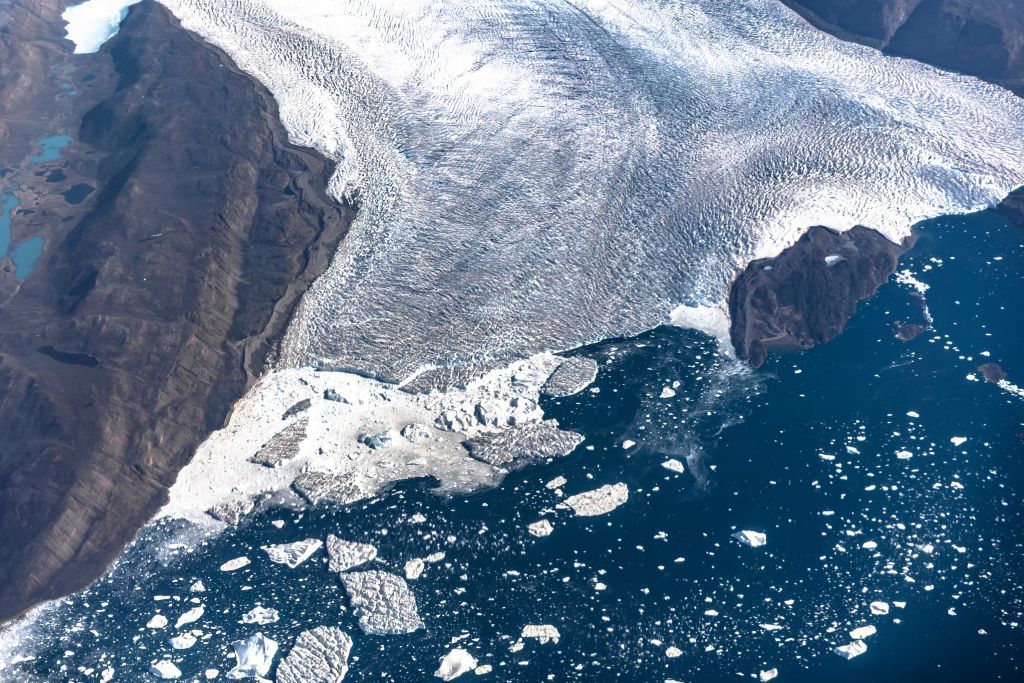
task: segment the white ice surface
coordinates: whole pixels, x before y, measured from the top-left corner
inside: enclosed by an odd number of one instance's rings
[[[67,24],[67,38],[75,43],[75,54],[96,52],[110,38],[116,33],[121,22],[127,14],[129,7],[141,0],[86,0],[88,1],[67,7],[61,16]]]
[[[777,253],[815,223],[844,229],[860,222],[899,239],[921,218],[988,207],[1024,180],[1024,102],[998,87],[849,44],[817,31],[776,0],[609,1],[497,0],[161,0],[191,29],[218,45],[268,88],[279,103],[282,120],[294,141],[313,146],[339,163],[330,191],[360,197],[361,212],[326,273],[304,298],[284,344],[284,364],[364,370],[399,379],[427,366],[521,356],[639,332],[666,321],[678,305],[722,312],[728,282],[751,258]],[[687,317],[687,322],[721,329],[722,315]]]

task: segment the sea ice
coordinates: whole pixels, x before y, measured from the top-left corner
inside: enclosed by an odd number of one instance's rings
[[[251,563],[248,557],[243,556],[227,561],[220,566],[220,571],[227,572],[235,571]]]
[[[375,559],[378,553],[377,548],[371,544],[347,541],[332,534],[327,537],[327,550],[329,558],[328,569],[333,572],[343,572]]]
[[[477,667],[477,661],[467,650],[460,648],[456,648],[451,650],[448,654],[441,658],[439,667],[434,675],[446,681],[451,681],[465,673],[472,671]]]
[[[148,671],[154,676],[161,679],[176,679],[181,676],[181,672],[179,668],[169,660],[161,660],[152,664]]]
[[[318,539],[305,539],[305,540],[284,544],[261,546],[267,554],[270,560],[276,563],[284,564],[290,568],[294,569],[307,560],[323,546],[323,542]]]
[[[343,573],[340,577],[355,612],[359,618],[359,626],[364,633],[372,635],[386,635],[411,633],[425,626],[418,615],[415,597],[404,579],[391,573],[377,570]]]
[[[851,643],[834,648],[834,652],[838,655],[846,659],[852,659],[866,652],[868,648],[865,642],[858,640],[851,642]]]
[[[527,526],[527,529],[530,534],[536,537],[545,537],[549,535],[553,532],[553,526],[550,521],[543,519],[532,523]]]
[[[580,392],[595,380],[598,370],[598,366],[595,360],[582,356],[573,356],[563,361],[548,378],[540,391],[545,395],[557,398],[570,396]]]
[[[170,637],[169,642],[174,649],[188,649],[194,646],[197,641],[196,636],[191,633],[185,633],[171,638]]]
[[[888,603],[883,601],[874,601],[870,603],[869,608],[872,615],[879,616],[888,615],[890,608]]]
[[[685,465],[677,459],[671,458],[661,463],[662,467],[670,471],[678,473],[685,473]]]
[[[732,534],[732,538],[744,545],[754,548],[761,547],[767,543],[767,538],[765,533],[761,532],[746,530],[742,530]]]
[[[421,558],[413,558],[406,562],[404,569],[404,573],[407,580],[414,580],[420,577],[425,568],[425,561]]]
[[[593,516],[605,514],[610,512],[627,502],[629,490],[627,485],[622,483],[601,486],[597,489],[570,496],[560,503],[558,507],[569,507],[579,516]]]
[[[180,628],[184,625],[192,623],[196,621],[202,617],[204,613],[204,607],[200,605],[190,609],[181,615],[177,620],[175,624],[175,628]]]
[[[851,630],[849,634],[852,639],[856,641],[863,640],[877,633],[876,627],[872,625],[865,625]]]
[[[258,632],[246,639],[233,642],[232,647],[236,656],[237,664],[225,676],[230,679],[259,678],[267,675],[271,667],[273,659],[277,652],[278,646],[276,642]]]
[[[549,642],[556,644],[559,642],[560,634],[558,630],[555,626],[546,624],[539,625],[529,624],[523,627],[521,634],[521,638],[526,639],[535,639],[541,644],[545,644]]]
[[[146,626],[147,628],[156,629],[164,628],[167,624],[168,620],[166,616],[162,614],[156,614],[147,622]]]
[[[352,644],[351,636],[336,627],[319,626],[311,630],[302,632],[296,640],[291,650],[278,667],[276,674],[276,683],[340,683],[345,677],[348,671],[348,659]]]
[[[263,625],[279,621],[279,612],[273,608],[266,608],[261,606],[257,606],[242,616],[240,622],[244,624],[254,624]]]

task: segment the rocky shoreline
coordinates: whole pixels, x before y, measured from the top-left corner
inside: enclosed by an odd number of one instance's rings
[[[73,55],[60,18],[65,3],[51,0],[28,3],[0,1],[0,164],[0,184],[17,175],[17,206],[10,215],[13,240],[37,234],[45,245],[32,276],[19,278],[5,259],[0,283],[0,432],[8,437],[0,456],[0,622],[16,617],[35,604],[80,589],[98,577],[167,499],[167,490],[205,436],[225,423],[232,406],[266,367],[302,293],[323,270],[354,217],[354,206],[340,206],[325,193],[332,166],[315,152],[289,144],[270,93],[236,68],[224,53],[185,31],[168,11],[151,0],[133,6],[119,33],[94,55]],[[42,137],[63,134],[71,140],[59,157],[31,156]]]

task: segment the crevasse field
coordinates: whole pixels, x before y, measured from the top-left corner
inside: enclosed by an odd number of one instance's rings
[[[333,192],[359,195],[363,210],[330,269],[306,298],[288,337],[285,364],[361,369],[398,380],[428,366],[562,349],[613,336],[637,333],[665,321],[676,305],[714,305],[723,302],[728,281],[751,257],[777,253],[813,223],[845,228],[861,222],[897,239],[923,217],[974,209],[995,202],[1024,179],[1024,102],[993,86],[840,42],[815,30],[774,0],[605,1],[259,0],[162,0],[190,28],[220,47],[271,90],[294,141],[317,148],[339,162]]]

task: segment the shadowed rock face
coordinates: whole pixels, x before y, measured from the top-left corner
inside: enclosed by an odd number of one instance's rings
[[[206,435],[223,424],[231,406],[264,367],[305,288],[324,268],[353,217],[353,208],[335,206],[324,193],[332,168],[314,152],[290,145],[268,92],[238,71],[224,54],[184,31],[166,10],[149,0],[134,7],[117,35],[96,55],[71,56],[71,44],[64,40],[60,1],[0,2],[0,137],[0,167],[16,167],[38,136],[64,131],[74,138],[57,177],[97,188],[78,205],[42,197],[38,214],[14,217],[14,230],[41,214],[47,218],[34,228],[46,238],[46,249],[34,273],[22,282],[0,281],[0,473],[0,620],[12,618],[39,601],[79,590],[98,576],[166,499],[166,489]],[[69,82],[79,94],[66,96]]]
[[[863,43],[880,49],[889,54],[911,58],[946,69],[976,76],[1003,85],[1020,95],[1024,93],[1024,0],[782,0],[818,27],[845,39]]]
[[[872,295],[896,269],[900,255],[912,246],[910,239],[900,245],[892,243],[876,231],[858,226],[844,233],[818,226],[812,228],[795,244],[774,258],[756,260],[749,264],[732,285],[730,294],[731,340],[738,356],[756,366],[761,365],[770,351],[806,349],[826,342],[837,336],[855,311],[859,301]]]

